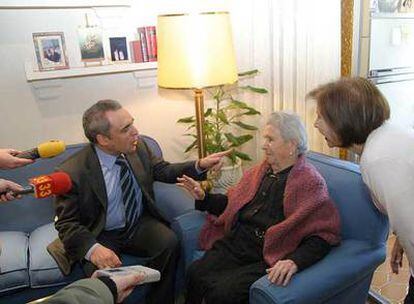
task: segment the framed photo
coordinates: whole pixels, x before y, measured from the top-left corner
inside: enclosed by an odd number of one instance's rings
[[[69,66],[66,54],[66,48],[65,43],[64,36],[63,32],[45,32],[43,33],[33,33],[33,38],[39,70],[43,71],[46,70],[66,69],[70,67]]]
[[[85,62],[98,61],[104,60],[104,51],[102,39],[102,31],[100,27],[95,26],[91,27],[78,27],[79,44],[81,52],[81,60]]]
[[[126,37],[111,37],[113,38],[109,38],[110,42],[111,60],[114,61],[123,61],[128,60],[128,55]]]

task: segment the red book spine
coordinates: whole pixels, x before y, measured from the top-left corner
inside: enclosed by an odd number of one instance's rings
[[[157,61],[157,46],[156,31],[156,27],[154,26],[150,26],[149,29],[150,38],[151,44],[151,52],[150,52],[152,56],[150,57],[150,61]]]
[[[148,27],[145,27],[145,35],[147,44],[148,56],[148,61],[153,61],[154,54],[153,56],[152,51],[152,43],[151,38],[150,27],[146,26]]]
[[[141,42],[141,46],[142,52],[143,62],[148,62],[149,60],[148,44],[146,39],[145,28],[146,27],[139,27],[138,30],[139,38]]]
[[[130,48],[132,52],[132,56],[130,57],[134,60],[132,61],[136,63],[144,62],[143,59],[142,53],[141,42],[140,40],[135,40],[130,42]]]

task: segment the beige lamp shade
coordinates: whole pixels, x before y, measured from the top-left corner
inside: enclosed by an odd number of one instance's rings
[[[219,12],[215,13],[180,14],[172,15],[158,15],[157,34],[158,58],[158,85],[163,88],[190,89],[199,89],[207,87],[233,83],[237,81],[237,73],[229,14],[226,12]]]

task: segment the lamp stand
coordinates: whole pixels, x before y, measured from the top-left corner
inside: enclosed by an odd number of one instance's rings
[[[199,159],[204,158],[206,155],[205,143],[204,128],[204,102],[203,91],[200,89],[196,89],[194,90],[195,96],[195,101],[196,119],[197,139],[198,155]]]

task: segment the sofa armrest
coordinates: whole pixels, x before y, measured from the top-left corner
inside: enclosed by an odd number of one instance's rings
[[[159,182],[154,182],[154,188],[155,202],[157,207],[163,216],[169,223],[173,222],[175,218],[188,212],[194,210],[194,200],[191,195],[180,188],[174,184],[170,184]]]
[[[195,210],[193,210],[176,218],[172,223],[172,229],[176,232],[179,239],[182,245],[182,251],[184,262],[185,270],[189,266],[194,259],[195,254],[198,250],[198,237],[201,229],[205,220],[205,213]]]
[[[273,284],[264,276],[255,282],[250,289],[250,303],[323,303],[328,302],[338,294],[348,289],[359,288],[358,283],[362,281],[368,276],[372,275],[378,265],[382,263],[385,259],[385,245],[380,247],[374,248],[367,242],[355,240],[344,240],[339,247],[333,248],[331,252],[323,259],[316,264],[293,276],[292,280],[287,287],[281,287]],[[368,292],[368,286],[366,292],[359,294],[366,295]],[[350,299],[350,303],[358,303]],[[357,302],[364,303],[364,300]]]

